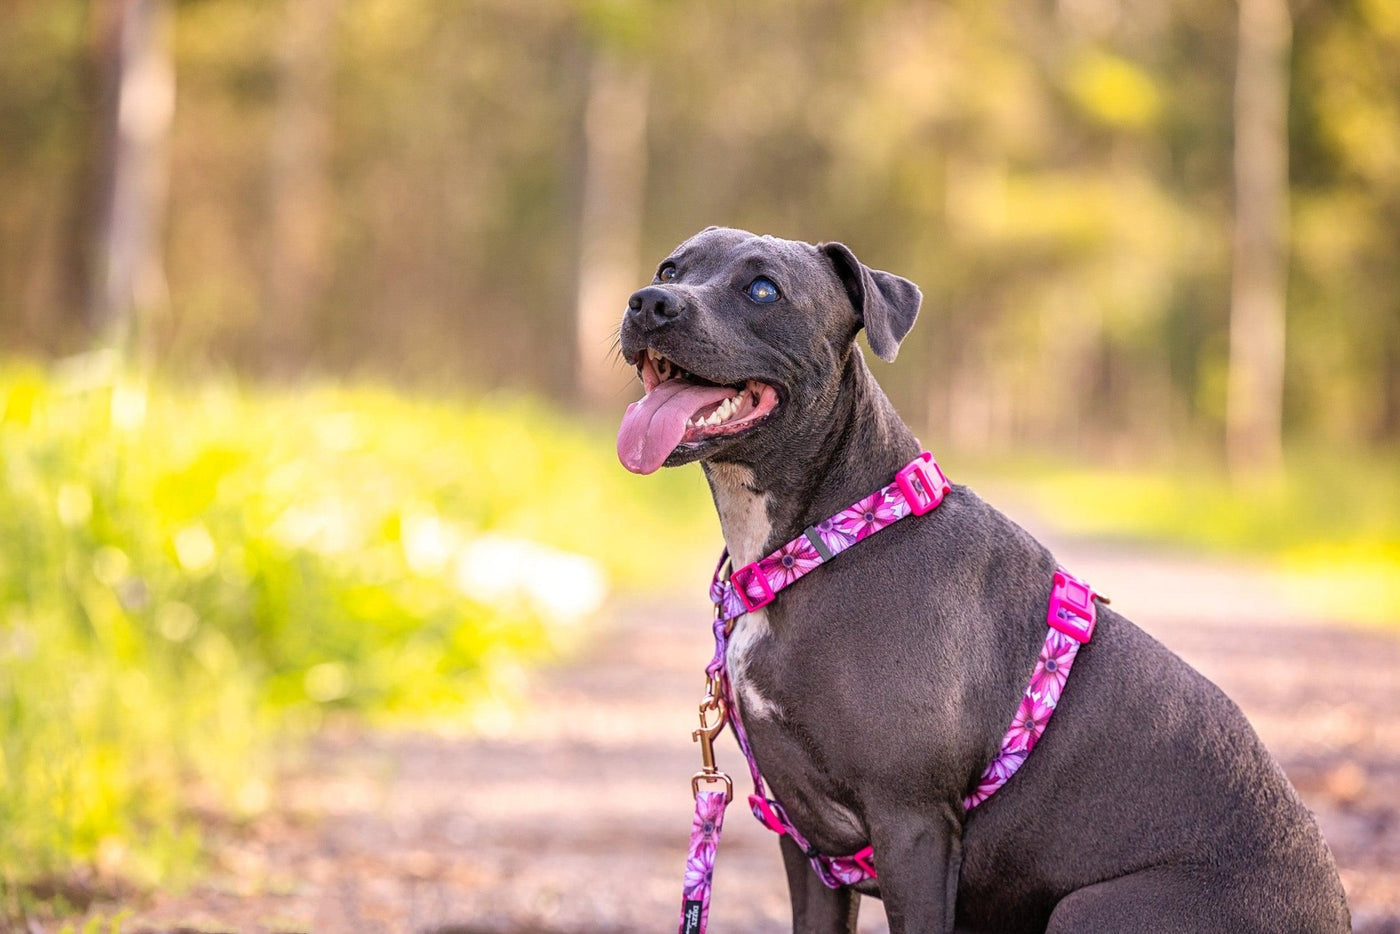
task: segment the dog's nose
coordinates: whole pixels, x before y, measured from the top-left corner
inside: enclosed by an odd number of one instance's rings
[[[684,306],[679,297],[658,286],[653,285],[643,288],[632,294],[628,302],[629,314],[638,318],[639,322],[647,329],[659,327],[679,316],[684,311]]]

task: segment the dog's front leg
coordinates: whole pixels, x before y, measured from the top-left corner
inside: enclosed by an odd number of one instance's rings
[[[832,890],[821,881],[808,859],[790,838],[784,834],[780,839],[791,899],[794,934],[855,934],[860,895],[847,887]]]
[[[892,934],[947,934],[954,930],[955,908],[961,859],[961,827],[950,806],[944,804],[927,813],[880,809],[872,812],[871,837],[881,895]]]

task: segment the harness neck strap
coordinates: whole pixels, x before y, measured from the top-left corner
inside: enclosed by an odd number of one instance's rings
[[[897,472],[893,482],[816,525],[807,527],[803,533],[764,558],[737,568],[725,580],[723,571],[729,559],[727,548],[722,555],[711,583],[711,598],[719,610],[719,618],[726,621],[769,605],[780,591],[811,571],[830,561],[851,546],[911,515],[923,515],[938,507],[951,489],[951,484],[929,452],[925,451]]]

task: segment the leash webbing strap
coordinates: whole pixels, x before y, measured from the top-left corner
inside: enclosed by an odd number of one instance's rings
[[[713,873],[728,797],[723,791],[701,791],[695,797],[696,806],[685,869],[682,906],[678,934],[706,934]]]

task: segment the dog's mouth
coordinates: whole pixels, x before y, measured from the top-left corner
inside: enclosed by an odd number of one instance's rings
[[[618,453],[623,465],[635,473],[647,474],[657,470],[678,447],[695,445],[747,431],[769,416],[778,407],[779,395],[775,388],[756,379],[749,379],[737,384],[721,384],[688,371],[649,347],[637,355],[636,365],[645,390],[644,398],[629,406],[619,430]]]

